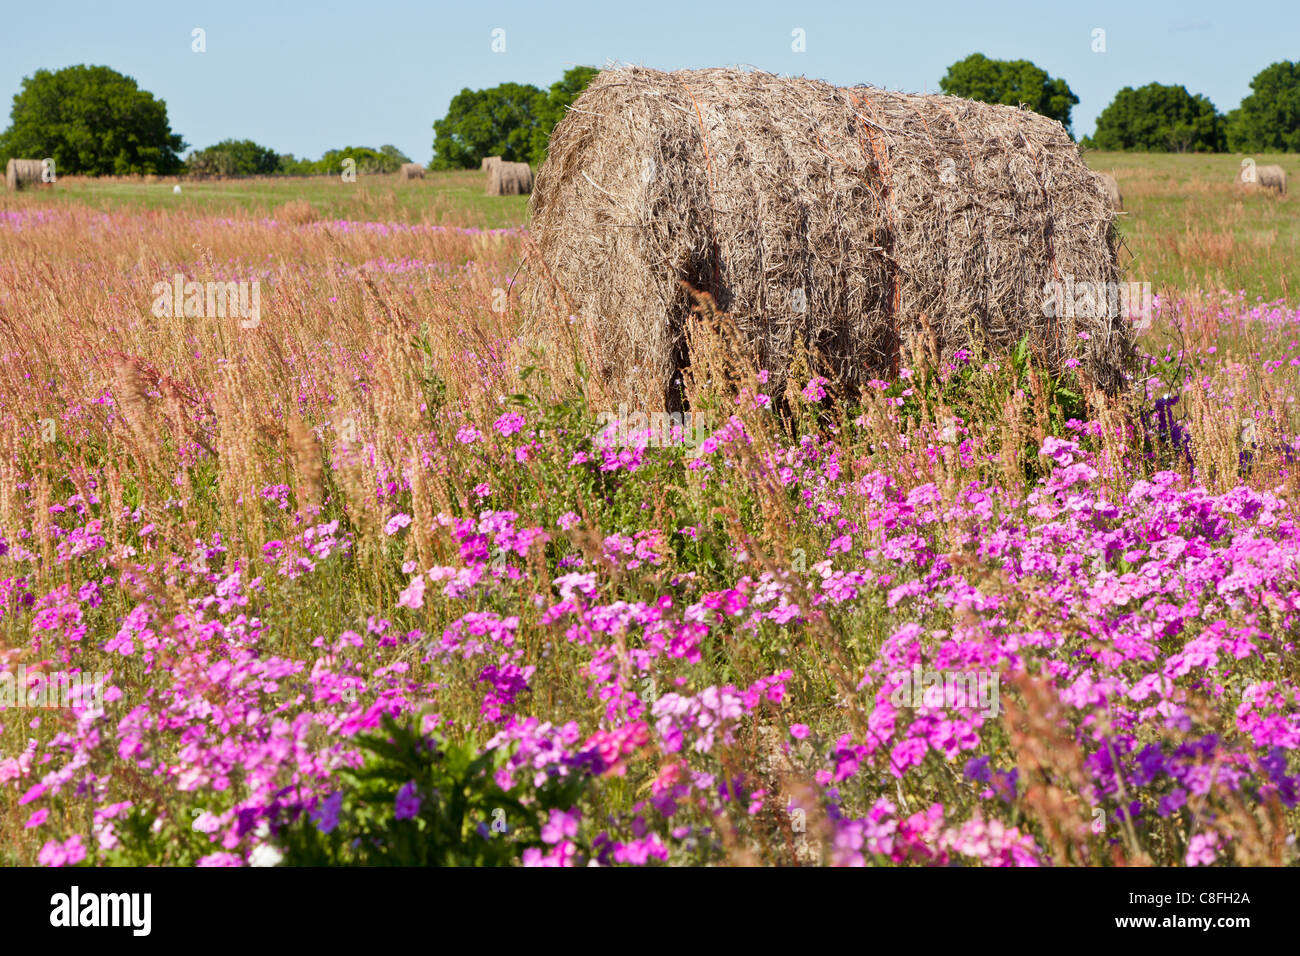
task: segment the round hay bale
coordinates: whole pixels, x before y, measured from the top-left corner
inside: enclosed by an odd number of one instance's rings
[[[24,188],[30,185],[38,185],[42,183],[43,164],[41,160],[35,159],[22,159],[10,158],[6,165],[6,184],[8,189],[12,191]]]
[[[1113,175],[1098,173],[1097,177],[1112,211],[1123,211],[1122,194],[1117,180]]]
[[[403,163],[398,170],[398,177],[400,181],[404,181],[414,179],[423,179],[426,171],[422,165],[415,163]]]
[[[1252,163],[1244,162],[1236,174],[1235,181],[1240,185],[1270,190],[1282,195],[1286,194],[1287,177],[1284,169],[1278,165],[1270,165],[1258,166]]]
[[[753,346],[757,363],[781,383],[800,345],[824,356],[849,390],[896,372],[912,341],[924,335],[948,360],[960,349],[1007,352],[1027,335],[1033,349],[1054,372],[1077,356],[1102,387],[1119,388],[1132,346],[1131,323],[1103,308],[1099,317],[1047,315],[1047,282],[1117,283],[1116,236],[1105,196],[1061,124],[1031,112],[937,95],[915,95],[864,87],[841,89],[819,81],[728,69],[665,72],[635,67],[602,71],[556,127],[531,200],[531,226],[543,267],[535,270],[529,307],[539,313],[571,306],[595,330],[600,372],[616,386],[626,368],[653,367],[671,406],[670,382],[688,361],[683,333],[691,302],[682,282],[709,293]]]
[[[489,172],[496,165],[503,161],[500,156],[491,156],[489,157],[484,157],[481,161],[480,171],[485,172]]]
[[[534,178],[529,164],[500,161],[490,167],[486,194],[491,196],[524,195],[532,192]]]

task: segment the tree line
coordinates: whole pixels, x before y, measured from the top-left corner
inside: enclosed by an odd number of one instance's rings
[[[0,134],[0,166],[10,158],[52,158],[60,174],[110,175],[188,173],[201,176],[337,174],[349,158],[360,173],[391,173],[410,159],[394,146],[333,148],[315,160],[280,153],[249,140],[228,140],[182,155],[189,145],[170,129],[165,102],[110,67],[78,65],[55,71],[39,70],[24,80],[13,101],[10,126]],[[1184,86],[1155,83],[1121,89],[1099,116],[1094,133],[1080,141],[1089,148],[1155,152],[1300,152],[1300,62],[1280,61],[1261,70],[1250,83],[1251,90],[1238,107],[1223,115],[1203,94],[1192,94]],[[477,168],[486,155],[536,165],[544,159],[551,130],[599,70],[586,66],[573,67],[546,90],[529,84],[506,83],[484,90],[463,89],[452,99],[446,115],[433,123],[433,169]],[[1079,101],[1066,82],[1026,60],[998,60],[976,53],[950,66],[939,84],[943,92],[985,102],[1027,107],[1071,129],[1071,110]]]
[[[1137,88],[1125,86],[1099,115],[1094,133],[1080,141],[1086,147],[1104,150],[1155,152],[1300,152],[1300,62],[1281,61],[1265,68],[1251,80],[1251,90],[1238,107],[1223,115],[1206,96],[1189,92],[1184,85],[1153,83]],[[940,84],[943,92],[986,102],[1014,105],[1022,104],[1071,128],[1071,108],[1079,102],[1064,80],[1053,78],[1029,61],[994,60],[977,53],[951,66]]]
[[[180,174],[206,176],[339,174],[345,160],[352,160],[358,173],[390,173],[412,160],[394,146],[349,146],[327,150],[319,159],[298,158],[246,139],[228,139],[185,155],[188,144],[170,128],[165,102],[139,87],[135,80],[105,66],[78,65],[54,71],[40,70],[25,78],[13,101],[10,126],[0,134],[0,167],[10,158],[52,158],[58,173],[87,175]],[[437,169],[477,168],[483,156],[496,155],[511,161],[541,163],[552,128],[598,70],[585,66],[572,68],[546,91],[531,85],[508,83],[486,90],[463,90],[454,98],[446,116],[435,123],[435,155],[430,165]]]
[[[300,159],[290,154],[279,154],[250,140],[229,139],[190,154],[184,161],[184,172],[194,176],[287,175],[300,176],[339,174],[345,159],[351,159],[359,173],[391,173],[412,160],[393,145],[383,145],[378,150],[368,147],[348,147],[328,150],[318,160]]]

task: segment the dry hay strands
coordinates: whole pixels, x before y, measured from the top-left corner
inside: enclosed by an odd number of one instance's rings
[[[398,170],[398,175],[399,181],[405,181],[415,179],[423,179],[425,174],[425,169],[421,164],[415,163],[403,163]]]
[[[530,164],[500,161],[489,168],[486,194],[491,196],[524,195],[532,192],[534,179]]]
[[[1112,175],[1098,172],[1097,179],[1107,199],[1108,204],[1112,210],[1117,212],[1123,210],[1122,194],[1117,179]]]
[[[292,451],[294,470],[298,479],[297,490],[300,505],[305,507],[313,505],[319,506],[323,501],[323,464],[319,442],[312,428],[299,417],[294,416],[289,419],[286,429],[289,445]]]
[[[318,217],[315,209],[310,202],[303,200],[290,200],[275,207],[272,212],[272,218],[278,222],[296,225],[304,225],[315,221]]]
[[[482,158],[480,168],[480,172],[490,172],[492,168],[502,162],[502,157],[498,156],[491,156]]]
[[[184,435],[215,457],[217,453],[198,419],[211,417],[211,409],[189,386],[153,368],[141,358],[109,349],[104,355],[110,360],[116,385],[114,397],[140,447],[149,451],[157,450],[162,432],[160,426],[170,419],[180,435]],[[154,390],[160,393],[162,403],[160,407],[151,394]]]
[[[152,401],[148,393],[147,367],[143,361],[123,357],[113,360],[116,385],[114,392],[115,404],[119,407],[140,449],[153,452],[157,446],[157,423]]]
[[[1285,171],[1280,165],[1271,165],[1257,166],[1252,163],[1248,163],[1241,166],[1236,175],[1235,182],[1240,185],[1274,191],[1279,195],[1285,195],[1287,190],[1287,176]]]
[[[1117,236],[1106,197],[1062,125],[1032,112],[938,95],[916,95],[729,69],[664,72],[635,67],[602,71],[556,127],[530,203],[532,229],[542,261],[532,267],[528,309],[555,311],[563,289],[582,320],[599,330],[600,375],[623,382],[627,369],[652,367],[666,394],[683,361],[681,332],[691,304],[680,280],[709,293],[732,318],[780,393],[796,353],[822,354],[851,396],[870,379],[891,376],[929,320],[945,360],[959,350],[1008,353],[1024,338],[1053,372],[1076,356],[1108,390],[1120,388],[1132,350],[1131,322],[1117,316],[1067,317],[1045,307],[1047,282],[1117,283]]]
[[[6,186],[12,192],[33,185],[40,185],[43,181],[43,161],[35,159],[22,159],[10,158],[6,165]]]

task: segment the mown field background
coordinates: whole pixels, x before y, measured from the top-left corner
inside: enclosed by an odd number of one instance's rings
[[[1227,290],[1248,289],[1267,300],[1285,296],[1295,289],[1300,268],[1300,201],[1293,186],[1285,197],[1242,190],[1232,185],[1243,157],[1223,154],[1153,154],[1092,152],[1084,156],[1093,170],[1115,174],[1125,200],[1121,228],[1132,257],[1127,266],[1131,276],[1168,290]],[[1258,165],[1280,164],[1293,185],[1300,170],[1300,161],[1290,154],[1252,156]]]
[[[1243,157],[1226,154],[1146,154],[1091,151],[1085,157],[1092,169],[1117,176],[1126,204],[1120,224],[1127,248],[1126,264],[1131,278],[1150,282],[1157,291],[1248,289],[1268,300],[1286,296],[1300,277],[1300,201],[1294,187],[1286,197],[1239,190],[1232,183]],[[398,182],[396,176],[364,176],[354,185],[334,177],[266,178],[226,181],[184,181],[181,196],[171,193],[175,178],[163,177],[151,184],[136,178],[113,180],[65,177],[55,189],[0,199],[5,205],[76,203],[99,209],[173,210],[196,215],[223,214],[238,210],[270,217],[285,202],[308,202],[321,219],[424,222],[493,228],[527,225],[527,197],[490,197],[483,195],[483,175],[474,171],[430,172],[423,181]],[[1285,153],[1253,156],[1258,165],[1281,164],[1294,184],[1300,181],[1300,161]]]
[[[192,215],[220,215],[238,211],[270,217],[285,202],[309,202],[320,218],[377,221],[425,222],[491,228],[523,225],[527,219],[527,196],[491,197],[484,195],[485,174],[474,171],[427,172],[425,179],[400,182],[396,175],[361,175],[357,183],[345,183],[338,177],[275,177],[197,181],[162,176],[147,184],[141,176],[112,179],[64,176],[54,189],[32,191],[10,201],[81,205],[103,210],[123,209],[170,210]],[[173,194],[173,185],[182,184],[182,194]]]

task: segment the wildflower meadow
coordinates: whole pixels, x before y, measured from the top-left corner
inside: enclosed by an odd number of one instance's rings
[[[1185,866],[1294,864],[1300,809],[1300,515],[1300,309],[1243,291],[1157,295],[1128,389],[1108,396],[1076,368],[1049,376],[1028,349],[942,358],[918,342],[893,380],[844,396],[804,356],[780,395],[720,321],[695,323],[688,419],[632,413],[592,375],[592,331],[563,313],[528,321],[513,277],[530,244],[526,226],[326,219],[22,200],[0,212],[0,829],[7,863],[48,866],[498,865]],[[211,308],[206,286],[258,283],[258,314]]]

